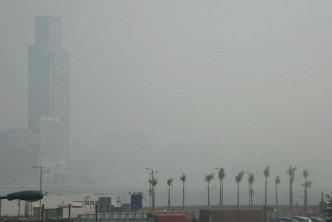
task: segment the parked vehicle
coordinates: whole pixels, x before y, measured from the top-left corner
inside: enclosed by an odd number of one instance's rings
[[[311,217],[312,222],[326,222],[326,220],[321,218],[315,217]]]
[[[293,218],[288,217],[284,217],[280,219],[280,222],[299,222],[299,221]]]
[[[296,219],[301,222],[313,222],[310,218],[299,216],[295,216],[295,220]]]

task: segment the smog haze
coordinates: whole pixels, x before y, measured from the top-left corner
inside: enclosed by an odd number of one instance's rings
[[[70,126],[69,159],[73,161],[81,160],[89,165],[96,186],[107,186],[111,192],[137,191],[148,192],[149,167],[158,170],[156,192],[166,193],[166,179],[174,177],[174,192],[181,192],[180,174],[186,174],[188,179],[187,185],[189,192],[206,192],[205,174],[216,173],[215,167],[224,167],[226,172],[225,185],[225,200],[227,204],[235,204],[236,184],[234,178],[241,170],[258,171],[255,182],[256,202],[263,203],[264,179],[263,171],[267,166],[271,167],[270,181],[271,193],[269,197],[272,203],[274,179],[278,174],[282,181],[280,185],[281,201],[285,205],[288,200],[288,176],[286,172],[290,164],[297,167],[294,188],[297,202],[301,202],[303,177],[302,170],[308,169],[313,186],[309,191],[314,203],[319,201],[321,191],[331,192],[332,179],[328,176],[332,170],[331,160],[332,134],[332,2],[327,0],[266,1],[256,0],[250,2],[173,0],[161,1],[117,1],[103,0],[93,1],[37,0],[33,1],[1,0],[0,5],[0,124],[0,132],[15,128],[28,128],[28,47],[35,43],[35,18],[39,16],[60,16],[62,23],[62,48],[70,54]],[[215,196],[213,202],[217,202],[218,180],[213,180]],[[247,175],[241,185],[243,193],[247,192]],[[91,185],[90,192],[100,192]]]

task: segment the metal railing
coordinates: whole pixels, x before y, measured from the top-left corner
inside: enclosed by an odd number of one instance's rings
[[[97,222],[115,222],[120,221],[124,222],[131,221],[138,221],[136,222],[143,221],[153,222],[156,220],[153,218],[148,218],[148,214],[151,213],[185,213],[190,215],[191,221],[192,222],[198,222],[199,220],[199,210],[190,210],[186,211],[165,211],[149,212],[145,211],[137,212],[116,212],[102,213],[98,213],[96,219],[96,214],[81,214],[77,216],[77,218],[72,219],[72,221],[77,222],[95,222],[97,218]]]
[[[285,217],[289,217],[293,218],[296,216],[301,216],[310,218],[311,217],[325,218],[326,215],[322,213],[313,213],[299,212],[281,211],[266,211],[265,213],[267,222],[268,221],[279,221],[280,218]]]

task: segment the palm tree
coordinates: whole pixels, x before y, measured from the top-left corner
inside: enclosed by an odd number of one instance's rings
[[[266,209],[267,205],[267,180],[270,174],[270,168],[269,166],[263,171],[265,178],[265,199],[264,206]]]
[[[235,178],[235,180],[238,186],[237,193],[237,206],[238,210],[240,208],[239,197],[239,185],[242,179],[244,173],[242,170]]]
[[[204,179],[208,184],[208,208],[210,208],[210,187],[209,185],[212,179],[214,179],[214,173],[206,175],[205,175]]]
[[[250,203],[249,204],[251,209],[253,206],[253,192],[252,194],[253,190],[253,186],[252,186],[255,180],[255,178],[253,173],[250,173],[248,180],[249,184],[249,189],[250,199],[249,197],[250,202],[249,200]]]
[[[171,209],[170,198],[170,190],[173,185],[172,182],[173,184],[173,178],[171,178],[167,180],[168,190],[168,211],[172,210]]]
[[[220,168],[218,172],[218,177],[220,181],[220,208],[223,208],[223,180],[225,177],[225,172],[224,168]]]
[[[181,177],[180,175],[180,178],[183,183],[183,210],[185,210],[185,190],[184,185],[186,181],[186,176],[184,173]]]
[[[297,167],[292,167],[292,165],[290,165],[288,170],[287,173],[289,176],[290,180],[289,180],[290,200],[290,210],[293,211],[293,192],[292,187],[295,177],[295,169],[296,171]]]
[[[276,206],[277,210],[279,210],[278,199],[278,183],[279,185],[281,181],[280,180],[279,176],[276,176],[275,182],[276,186]]]
[[[311,188],[312,183],[311,181],[307,181],[307,177],[309,176],[308,171],[306,168],[303,172],[304,180],[304,184],[301,185],[304,186],[304,207],[306,212],[310,211],[309,210],[308,205],[308,201],[307,188]]]
[[[304,184],[302,184],[304,187],[304,210],[306,211],[308,210],[307,201],[307,188],[306,184],[307,186],[307,182],[306,180],[308,176],[309,176],[308,171],[306,168],[303,172],[304,180]]]
[[[156,211],[155,200],[155,191],[154,187],[156,186],[158,182],[156,178],[154,177],[153,176],[151,180],[149,180],[149,182],[152,186],[152,203],[153,211]]]
[[[303,184],[301,185],[305,187],[305,211],[308,212],[309,212],[308,199],[307,188],[311,188],[313,183],[312,181],[307,181]]]

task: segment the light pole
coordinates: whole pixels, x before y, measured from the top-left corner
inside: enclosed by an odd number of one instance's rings
[[[154,173],[158,173],[158,171],[153,169],[147,168],[145,169],[151,171],[150,174],[150,182],[149,180],[150,184],[150,188],[149,193],[150,195],[150,191],[152,187],[152,203],[153,201],[152,205],[153,205],[152,207],[154,211],[155,205],[154,200],[153,195],[154,197],[154,185],[152,185],[152,181],[154,177],[153,176]],[[150,207],[151,205],[151,194],[150,196]]]
[[[253,202],[253,197],[252,199],[253,193],[252,185],[253,181],[251,183],[250,180],[251,175],[253,177],[254,174],[258,174],[258,172],[255,172],[241,171],[248,174],[249,191],[249,207],[252,208]]]
[[[47,172],[51,172],[49,171],[48,170],[43,172],[42,167],[40,166],[33,166],[33,168],[39,168],[40,170],[40,184],[39,189],[41,193],[43,193],[42,190],[42,174]],[[41,208],[41,201],[40,199],[39,204],[40,210]]]

